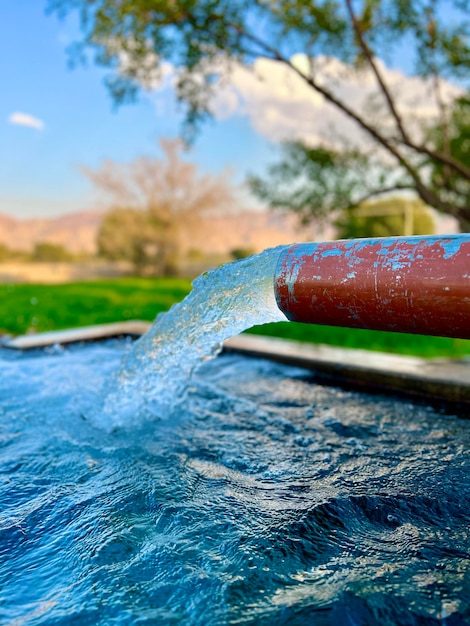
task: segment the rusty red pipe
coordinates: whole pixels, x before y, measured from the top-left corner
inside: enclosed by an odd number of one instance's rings
[[[470,234],[440,237],[436,236],[346,240],[292,245],[281,252],[274,279],[275,293],[278,306],[288,319],[299,322],[470,339]]]

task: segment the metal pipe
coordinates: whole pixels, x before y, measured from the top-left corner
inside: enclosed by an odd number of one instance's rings
[[[347,240],[291,245],[281,252],[274,279],[275,294],[278,306],[288,319],[299,322],[470,339],[470,234],[443,236],[423,236]]]

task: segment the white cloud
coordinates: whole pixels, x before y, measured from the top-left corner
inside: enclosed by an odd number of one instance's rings
[[[43,130],[45,126],[43,121],[29,114],[20,112],[14,112],[9,116],[8,120],[11,124],[24,126],[36,129],[37,130]]]
[[[259,57],[250,68],[233,62],[227,65],[221,57],[219,64],[214,66],[214,72],[220,75],[218,87],[210,104],[211,111],[216,119],[222,120],[237,116],[248,117],[254,129],[260,134],[275,142],[286,140],[299,139],[311,145],[344,145],[345,141],[353,146],[371,148],[376,152],[381,150],[358,125],[313,89],[291,68],[281,63]],[[307,58],[305,54],[295,54],[291,60],[293,66],[305,75],[314,75],[317,82],[326,88],[385,135],[396,134],[383,94],[377,89],[377,82],[371,70],[356,71],[336,58],[328,57]],[[435,125],[439,118],[439,108],[433,82],[417,76],[408,76],[398,69],[390,69],[379,59],[375,59],[377,66],[395,101],[396,108],[404,120],[409,134],[418,142],[422,141],[423,128]],[[177,69],[166,62],[155,75],[141,81],[144,87],[155,92],[157,110],[173,110]],[[446,107],[464,92],[461,88],[442,79],[439,86],[439,97]],[[131,69],[122,58],[123,71]],[[149,57],[149,68],[155,63],[155,57]]]
[[[329,103],[290,68],[277,62],[265,59],[258,59],[251,70],[238,64],[233,67],[230,78],[224,80],[212,103],[212,110],[216,118],[223,119],[238,115],[248,116],[256,131],[274,141],[298,138],[310,143],[334,143],[334,137],[345,139],[353,144],[364,145],[365,136],[356,123],[346,117],[335,107]],[[317,80],[353,109],[363,114],[367,111],[366,118],[371,120],[384,132],[391,128],[390,118],[385,109],[385,102],[377,90],[375,78],[370,71],[364,71],[359,74],[337,59],[320,57],[310,61],[305,55],[299,54],[292,58],[294,66],[307,75],[313,70]],[[418,133],[423,124],[430,124],[437,120],[438,107],[431,82],[420,78],[407,76],[399,70],[388,68],[378,59],[377,64],[390,90],[396,99],[398,110],[408,122],[412,132]],[[461,89],[450,83],[441,81],[441,98],[448,103],[462,93]]]

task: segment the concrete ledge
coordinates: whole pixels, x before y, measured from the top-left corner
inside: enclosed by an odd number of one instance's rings
[[[330,346],[309,344],[253,335],[240,335],[225,342],[224,350],[304,368],[311,371],[329,384],[344,384],[368,390],[372,389],[390,391],[431,400],[461,405],[470,408],[470,359],[456,360],[443,359],[433,360],[362,350],[344,349]],[[140,336],[148,330],[151,323],[135,320],[65,330],[2,338],[0,343],[2,347],[24,350],[52,345],[104,339],[121,336]]]
[[[1,339],[0,345],[7,348],[22,349],[22,350],[43,347],[56,344],[65,344],[77,342],[98,340],[115,337],[124,336],[139,336],[143,334],[150,328],[151,324],[148,322],[137,320],[119,322],[104,324],[57,331],[29,334],[12,337],[5,337]]]
[[[451,360],[445,359],[433,360],[362,350],[345,349],[322,345],[316,345],[252,335],[241,335],[228,340],[223,348],[228,351],[237,352],[256,357],[305,368],[329,380],[331,384],[340,383],[362,388],[391,391],[422,398],[470,406],[470,360]]]

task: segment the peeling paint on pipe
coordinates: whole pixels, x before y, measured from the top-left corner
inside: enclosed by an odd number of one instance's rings
[[[274,279],[275,296],[279,307],[288,319],[299,322],[470,339],[470,234],[443,237],[427,236],[347,240],[318,243],[294,244],[281,252]]]

